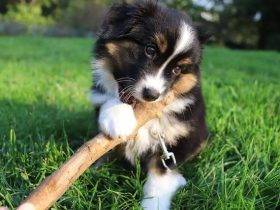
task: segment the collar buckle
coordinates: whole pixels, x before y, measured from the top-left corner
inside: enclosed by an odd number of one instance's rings
[[[158,136],[160,141],[160,145],[163,153],[161,157],[161,160],[163,165],[166,169],[170,170],[170,169],[166,163],[166,159],[167,160],[171,159],[173,164],[176,166],[177,163],[176,160],[175,156],[173,152],[169,152],[167,149],[164,139],[165,139],[163,134],[159,134]]]

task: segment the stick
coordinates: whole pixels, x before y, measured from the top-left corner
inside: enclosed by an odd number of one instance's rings
[[[155,103],[137,103],[134,108],[135,113],[138,124],[135,130],[134,134],[125,139],[112,139],[102,134],[98,135],[80,147],[67,162],[63,164],[60,168],[42,182],[37,189],[34,190],[22,203],[18,208],[18,210],[42,210],[47,209],[53,205],[64,193],[83,172],[88,168],[98,159],[103,155],[118,145],[128,140],[134,140],[137,133],[138,129],[148,121],[161,115],[163,108],[174,98],[174,94],[169,94],[163,101]]]
[[[134,132],[134,134],[125,139],[111,139],[101,133],[80,147],[77,152],[73,154],[73,156],[56,171],[42,182],[22,203],[18,208],[18,210],[42,210],[47,209],[61,197],[64,193],[81,174],[103,155],[118,145],[126,141],[135,139],[138,129],[151,119],[158,117],[162,114],[163,109],[174,100],[175,97],[191,89],[197,83],[197,78],[190,74],[184,74],[180,78],[174,86],[173,89],[162,101],[154,103],[137,103],[134,108],[135,113],[138,125]]]
[[[34,190],[18,208],[20,210],[35,210],[48,209],[53,203],[57,201],[72,184],[76,179],[100,157],[107,152],[122,142],[121,138],[112,140],[102,134],[100,134],[95,137],[80,147],[77,152],[74,153],[73,156],[56,171],[42,182],[37,189]]]

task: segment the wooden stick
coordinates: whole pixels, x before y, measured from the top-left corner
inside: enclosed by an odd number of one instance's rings
[[[187,91],[193,87],[198,79],[191,74],[181,75],[181,77],[174,86],[173,89],[162,101],[154,103],[137,103],[134,107],[134,109],[138,125],[133,134],[125,139],[111,139],[101,133],[80,147],[77,152],[73,154],[73,156],[56,171],[42,182],[37,189],[34,190],[22,203],[17,209],[20,210],[42,210],[47,209],[61,197],[64,193],[81,174],[103,155],[118,145],[126,141],[135,139],[138,129],[151,119],[158,117],[162,114],[164,108],[174,100],[174,98],[182,93]]]
[[[42,182],[37,189],[34,190],[22,203],[18,208],[18,210],[42,210],[47,209],[56,202],[80,175],[88,168],[98,159],[107,152],[125,141],[130,140],[134,140],[136,135],[139,128],[140,127],[150,120],[157,117],[161,114],[164,107],[171,102],[174,97],[174,94],[169,94],[165,99],[160,102],[154,103],[137,103],[134,108],[135,113],[138,124],[135,130],[134,134],[125,139],[112,139],[102,134],[98,135],[80,147],[77,152],[74,153],[73,156],[56,171]]]
[[[27,198],[18,208],[20,210],[35,210],[48,209],[53,203],[57,201],[79,176],[88,168],[100,157],[123,141],[120,139],[115,139],[113,140],[107,137],[102,134],[99,134],[94,138],[82,145],[74,155],[56,171],[52,175],[48,177],[40,184],[38,188],[33,191]]]

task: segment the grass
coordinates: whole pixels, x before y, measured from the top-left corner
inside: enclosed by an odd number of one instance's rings
[[[208,146],[198,157],[180,168],[189,181],[188,186],[181,190],[173,201],[173,209],[276,209],[280,204],[280,75],[280,54],[275,52],[239,51],[210,47],[206,48],[203,65],[203,87],[207,105],[208,121],[211,137]],[[86,100],[91,81],[90,67],[89,63],[92,41],[88,39],[67,39],[20,37],[0,37],[0,204],[15,208],[24,197],[71,155],[78,146],[94,135],[96,131],[91,104]],[[89,169],[53,207],[53,209],[138,209],[145,175],[141,173],[139,167],[134,171],[126,171],[113,162],[96,169]]]

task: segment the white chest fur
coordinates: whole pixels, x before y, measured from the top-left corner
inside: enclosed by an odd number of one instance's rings
[[[173,116],[173,112],[179,113],[183,111],[188,106],[193,103],[193,99],[187,98],[185,99],[176,99],[173,103],[166,107],[161,117],[153,119],[148,122],[138,130],[138,133],[134,141],[128,141],[125,148],[125,155],[128,160],[134,165],[135,158],[138,157],[148,151],[153,153],[159,149],[160,143],[158,137],[157,139],[157,134],[163,134],[165,137],[165,143],[168,145],[176,145],[178,137],[189,135],[188,134],[191,128],[186,122],[181,122]]]

